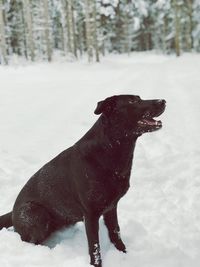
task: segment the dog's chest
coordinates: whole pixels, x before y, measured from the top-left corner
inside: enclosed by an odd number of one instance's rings
[[[121,198],[127,191],[129,187],[129,174],[126,174],[119,172],[116,169],[112,175],[110,181],[109,179],[110,192],[113,192],[113,195],[117,197],[117,198]]]
[[[129,177],[128,177],[117,172],[114,172],[114,173],[105,179],[104,178],[104,182],[99,182],[99,183],[95,185],[95,190],[93,186],[93,188],[91,191],[90,199],[94,210],[99,212],[101,214],[105,213],[113,208],[117,203],[120,199],[127,191],[129,187]]]

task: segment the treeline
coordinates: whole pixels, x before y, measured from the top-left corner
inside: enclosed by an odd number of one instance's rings
[[[142,51],[155,49],[167,54],[174,53],[178,56],[184,51],[200,51],[200,0],[88,0],[0,0],[0,64],[7,64],[14,53],[33,61],[44,59],[45,60],[51,61],[54,54],[58,52],[62,55],[72,58],[78,58],[87,53],[89,61],[95,60],[98,61],[101,56],[108,52],[123,53],[129,53],[133,51]]]

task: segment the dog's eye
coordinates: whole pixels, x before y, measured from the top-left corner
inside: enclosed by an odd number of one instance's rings
[[[129,104],[133,104],[139,102],[140,99],[135,99],[133,100],[129,100],[128,102]]]

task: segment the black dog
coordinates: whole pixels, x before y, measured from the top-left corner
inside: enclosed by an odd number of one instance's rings
[[[141,100],[139,96],[125,95],[120,95],[108,98],[98,103],[95,114],[102,114],[92,128],[76,143],[71,147],[64,151],[44,166],[35,174],[30,179],[20,192],[14,205],[13,211],[0,217],[0,228],[14,226],[14,228],[21,236],[22,240],[38,244],[42,243],[52,232],[64,226],[68,226],[80,221],[84,220],[88,241],[91,264],[97,267],[101,267],[101,260],[98,231],[98,222],[101,215],[103,215],[105,223],[108,229],[110,239],[117,249],[126,253],[126,248],[120,237],[120,230],[117,217],[117,204],[119,200],[128,190],[134,149],[137,138],[146,132],[151,132],[160,129],[162,125],[161,121],[157,121],[153,119],[163,113],[166,104],[165,100]]]

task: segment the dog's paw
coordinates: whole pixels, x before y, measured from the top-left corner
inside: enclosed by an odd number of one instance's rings
[[[122,240],[118,240],[118,241],[114,243],[115,246],[118,250],[124,252],[122,253],[127,253],[126,247]]]

